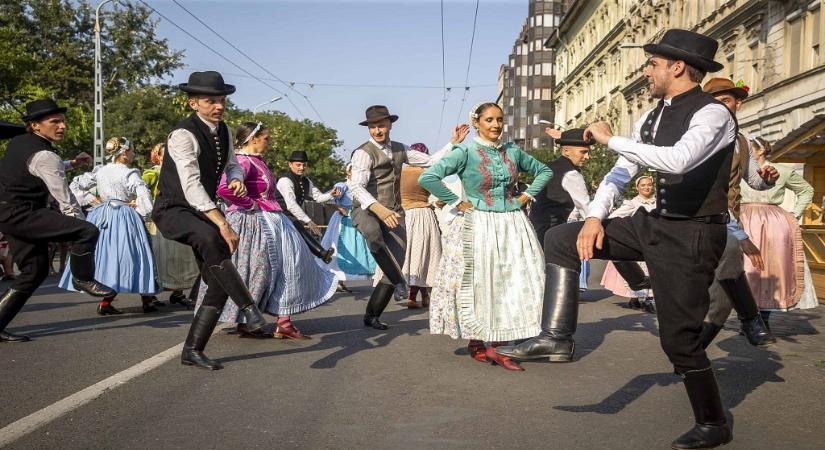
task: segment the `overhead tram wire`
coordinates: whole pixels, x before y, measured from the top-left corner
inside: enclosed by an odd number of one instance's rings
[[[440,0],[441,39],[442,61],[442,107],[439,120],[439,125],[436,142],[440,142],[444,116],[448,94],[450,91],[446,85],[446,53],[445,48],[444,25],[444,0]]]
[[[327,83],[298,81],[289,81],[290,84],[300,85],[304,85],[312,88],[317,87],[337,87],[358,88],[381,89],[379,88],[398,89],[437,89],[441,90],[446,89],[441,85],[427,85],[405,84],[380,84],[376,83],[372,84],[340,83]],[[497,86],[497,83],[489,83],[485,84],[476,84],[467,86],[472,88]],[[240,77],[248,77],[247,75],[227,73],[229,75]],[[278,81],[272,78],[261,77],[262,79],[270,81]],[[447,89],[454,89],[460,86],[447,86]]]
[[[467,97],[467,95],[470,89],[469,85],[469,77],[471,66],[472,56],[477,23],[478,12],[479,8],[480,0],[477,0],[475,9],[472,34],[468,57],[468,61],[466,73],[465,78],[465,83],[464,90],[456,123],[460,123],[463,110]]]
[[[220,39],[255,65],[269,75],[289,89],[301,96],[302,96],[316,114],[322,123],[323,119],[320,114],[307,96],[295,90],[293,86],[283,80],[269,70],[228,40],[222,35],[185,7],[177,0],[172,0],[173,2],[191,16],[202,25],[213,33]],[[283,95],[296,109],[300,111],[297,106],[287,94]]]
[[[136,0],[139,2],[163,19],[212,52],[222,59],[243,72],[252,78],[258,81],[262,84],[268,87],[280,95],[288,98],[286,94],[259,77],[256,76],[208,45],[188,31],[161,13],[143,0]],[[296,111],[304,118],[306,118],[296,105]]]

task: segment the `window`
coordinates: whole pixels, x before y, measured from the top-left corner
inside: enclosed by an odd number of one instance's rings
[[[539,147],[539,138],[533,138],[532,140],[532,144],[531,148],[534,149]]]
[[[536,113],[537,114],[533,114],[533,124],[538,124],[540,119],[540,114]]]
[[[798,49],[802,49],[801,39],[802,41],[802,20],[796,19],[788,24],[789,32],[789,37],[788,42],[791,44],[784,47],[790,49],[797,49],[797,51],[789,51],[788,68],[788,75],[793,76],[799,73],[801,68],[800,53]]]
[[[540,88],[536,88],[535,90],[534,88],[534,99],[538,100],[541,99],[541,90]]]
[[[535,21],[535,25],[540,27],[543,26],[542,16],[540,15],[538,15],[533,18]]]
[[[543,88],[542,91],[541,99],[544,100],[551,100],[551,89],[549,88]]]
[[[542,72],[544,75],[548,75],[548,76],[552,74],[551,63],[542,63]]]
[[[521,76],[521,66],[517,67],[516,68],[516,74],[517,76]]]
[[[529,76],[533,76],[533,66],[531,65],[532,66],[528,66],[528,71],[527,75]]]
[[[811,60],[809,66],[812,68],[818,65],[820,60],[820,14],[821,8],[818,8],[810,13],[808,20],[810,21],[811,37]]]
[[[524,65],[521,65],[521,71],[522,75],[527,75],[528,69],[526,64],[522,64]]]
[[[542,75],[542,68],[541,64],[535,64],[533,73],[538,76],[541,75]]]
[[[533,100],[533,91],[531,90],[529,91],[528,92],[528,100]]]
[[[521,98],[523,98],[527,97],[527,86],[521,86],[520,95]]]

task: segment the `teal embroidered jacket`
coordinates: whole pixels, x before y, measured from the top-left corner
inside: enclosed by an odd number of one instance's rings
[[[454,145],[452,151],[434,165],[423,172],[419,179],[420,185],[441,200],[449,204],[457,202],[459,198],[444,185],[443,178],[455,174],[460,178],[466,195],[473,208],[483,211],[504,212],[519,210],[521,205],[516,196],[516,187],[519,172],[530,173],[535,179],[525,192],[532,197],[538,194],[552,176],[552,171],[544,164],[534,158],[512,143],[503,144],[499,149],[476,142]]]

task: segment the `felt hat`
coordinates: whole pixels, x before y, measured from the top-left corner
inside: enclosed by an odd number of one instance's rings
[[[221,74],[215,71],[206,71],[204,72],[194,72],[190,74],[188,82],[179,84],[179,89],[189,94],[202,95],[220,96],[232,94],[236,91],[236,86],[225,83]]]
[[[42,99],[40,100],[35,100],[25,104],[26,114],[22,116],[22,120],[25,122],[35,121],[43,117],[54,114],[61,114],[66,112],[67,108],[58,106],[52,99]]]
[[[387,107],[382,105],[374,105],[367,108],[365,115],[366,115],[366,119],[358,124],[366,127],[371,123],[379,121],[384,119],[389,118],[392,123],[398,120],[398,116],[390,114]]]
[[[693,67],[709,73],[721,70],[725,66],[713,60],[718,48],[718,42],[713,38],[687,30],[679,29],[669,29],[664,34],[659,42],[644,45],[643,48],[646,53],[663,56],[675,60],[680,60]]]

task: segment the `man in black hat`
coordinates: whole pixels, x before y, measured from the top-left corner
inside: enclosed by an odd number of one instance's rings
[[[305,151],[294,151],[288,158],[289,171],[282,176],[277,182],[276,199],[283,210],[293,223],[313,254],[327,263],[331,261],[334,249],[324,249],[318,239],[321,235],[320,229],[305,212],[302,208],[307,197],[311,198],[316,202],[323,203],[340,196],[341,192],[336,188],[328,193],[322,193],[305,174],[308,164],[308,158]]]
[[[112,289],[94,280],[95,265],[94,256],[99,230],[86,220],[68,186],[65,169],[91,164],[92,158],[83,151],[72,161],[61,161],[52,144],[63,139],[66,127],[64,114],[67,108],[59,107],[53,100],[34,100],[27,104],[23,120],[26,124],[25,133],[12,139],[0,164],[0,230],[7,238],[13,259],[22,272],[0,299],[0,342],[14,342],[29,341],[30,337],[11,334],[5,329],[49,273],[48,242],[72,242],[70,265],[75,287],[95,297],[108,297],[116,294]],[[47,208],[49,194],[60,204],[60,213]]]
[[[547,165],[552,170],[553,176],[536,198],[531,207],[529,218],[535,229],[540,242],[543,246],[545,232],[551,228],[567,222],[575,209],[582,218],[586,216],[590,199],[586,183],[581,173],[581,168],[590,158],[590,142],[584,139],[584,129],[579,128],[567,130],[563,132],[548,128],[545,132],[554,139],[555,143],[560,146],[561,156]]]
[[[228,127],[222,120],[227,96],[235,91],[235,87],[225,83],[218,71],[192,72],[188,82],[178,86],[188,94],[188,105],[194,112],[178,124],[168,137],[159,184],[159,190],[152,215],[153,221],[165,237],[192,247],[200,268],[202,280],[208,287],[201,306],[196,313],[186,339],[181,358],[183,364],[211,370],[221,369],[222,365],[206,356],[203,351],[216,325],[222,309],[229,297],[238,305],[241,318],[251,332],[259,331],[266,323],[231,260],[231,255],[238,246],[239,236],[231,227],[215,204],[217,187],[223,175],[229,180],[228,185],[237,196],[244,196],[243,172],[236,160]]]
[[[646,261],[657,298],[657,312],[661,345],[678,374],[682,375],[695,417],[695,426],[672,443],[673,449],[712,448],[730,442],[732,437],[710,362],[700,342],[701,326],[709,305],[708,289],[726,242],[727,196],[737,125],[727,108],[698,86],[706,73],[724,68],[713,59],[719,44],[713,39],[687,30],[670,29],[666,32],[659,43],[645,45],[644,49],[650,56],[644,72],[653,97],[660,99],[659,105],[636,122],[631,139],[614,135],[606,122],[597,122],[587,128],[585,135],[619,154],[617,162],[600,185],[590,207],[585,222],[565,224],[552,229],[545,235],[546,287],[540,335],[517,346],[497,348],[498,353],[520,359],[546,359],[559,362],[571,361],[575,346],[573,340],[578,314],[578,275],[581,259]],[[657,208],[650,212],[640,208],[632,217],[605,220],[615,197],[619,195],[642,166],[658,170]]]
[[[390,114],[386,106],[374,105],[366,109],[366,119],[358,124],[368,128],[370,139],[353,151],[351,160],[352,174],[347,184],[353,197],[352,222],[365,238],[370,251],[384,275],[371,294],[363,321],[365,326],[384,331],[389,327],[378,319],[394,294],[397,300],[405,300],[408,295],[408,287],[402,272],[406,245],[406,235],[400,195],[400,178],[403,164],[418,166],[430,166],[453,147],[447,145],[434,155],[413,151],[407,145],[390,140],[390,131],[398,116]]]

